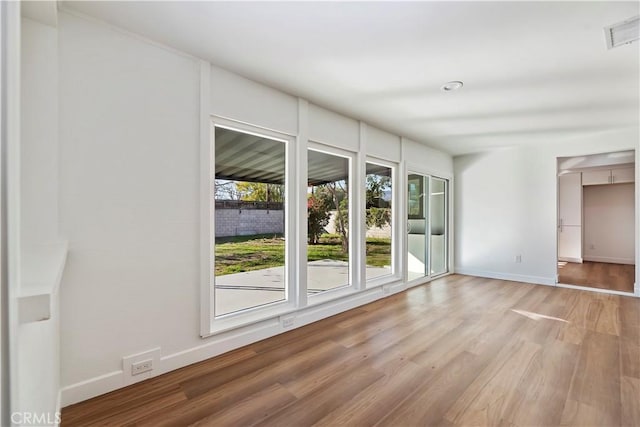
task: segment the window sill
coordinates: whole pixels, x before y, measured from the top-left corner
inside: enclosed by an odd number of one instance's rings
[[[400,281],[403,279],[397,274],[390,274],[383,276],[377,277],[367,281],[365,284],[365,289],[370,289],[389,284],[395,283]]]
[[[297,311],[293,303],[286,301],[271,303],[267,306],[240,311],[235,313],[231,313],[220,317],[213,318],[210,325],[210,332],[200,336],[204,338],[223,333],[228,331],[279,317]]]

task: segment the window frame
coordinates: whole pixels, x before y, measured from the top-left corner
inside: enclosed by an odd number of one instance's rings
[[[340,298],[358,291],[358,269],[356,257],[356,243],[354,239],[358,234],[354,231],[356,216],[353,211],[359,204],[355,203],[359,195],[356,194],[358,186],[354,184],[355,169],[358,153],[336,147],[319,142],[310,139],[306,147],[307,152],[314,151],[339,157],[346,158],[348,162],[348,186],[347,186],[349,197],[348,203],[349,211],[348,217],[349,225],[349,249],[348,272],[349,284],[330,289],[317,294],[309,295],[307,291],[307,307]],[[307,249],[307,277],[308,278],[308,247]],[[308,240],[308,235],[305,234],[304,238]],[[307,281],[306,287],[308,290],[308,280]]]
[[[364,162],[364,169],[363,174],[364,180],[362,187],[363,198],[366,204],[366,164],[369,163],[379,166],[387,167],[391,169],[392,186],[391,215],[391,264],[392,270],[390,274],[369,279],[367,279],[366,272],[366,234],[367,230],[366,217],[366,205],[361,218],[363,230],[361,238],[362,242],[361,246],[363,255],[363,288],[367,289],[402,280],[402,264],[401,260],[402,256],[401,251],[402,246],[401,241],[402,220],[399,213],[401,199],[400,194],[401,189],[399,185],[400,167],[399,163],[385,160],[371,156],[366,156]]]
[[[430,275],[428,276],[432,279],[443,276],[450,273],[450,262],[449,258],[450,254],[450,247],[449,242],[450,238],[449,233],[450,219],[449,210],[450,196],[449,192],[450,184],[450,179],[431,174],[430,179],[429,204],[430,218],[433,209],[431,184],[433,179],[435,179],[443,181],[444,187],[444,198],[443,205],[444,211],[443,215],[444,221],[444,234],[445,238],[444,251],[444,263],[445,267],[444,271],[435,274],[431,274],[432,264],[431,260],[433,256],[432,247],[430,247],[429,256],[429,269]],[[431,230],[431,221],[428,226]]]
[[[424,169],[417,164],[406,162],[403,173],[405,178],[405,190],[408,190],[409,175],[415,174],[428,178],[428,183],[425,184],[425,197],[427,197],[428,205],[425,211],[426,226],[425,228],[426,232],[425,236],[430,236],[431,222],[431,182],[432,178],[439,179],[445,181],[445,237],[446,241],[445,246],[445,261],[446,271],[435,275],[431,275],[431,239],[429,238],[427,243],[428,251],[426,270],[429,273],[421,277],[409,280],[408,275],[408,241],[404,235],[403,260],[403,270],[402,279],[408,289],[409,288],[451,274],[453,270],[453,261],[451,257],[453,253],[452,247],[454,238],[453,234],[454,230],[453,219],[453,182],[454,178],[452,174],[445,173]],[[405,225],[411,219],[419,219],[408,216],[408,206],[406,206]],[[408,205],[409,198],[407,193],[406,200],[403,202]]]
[[[295,183],[296,169],[295,161],[296,149],[296,137],[294,136],[253,125],[216,116],[210,116],[209,154],[205,157],[209,163],[208,168],[207,185],[203,192],[206,190],[209,203],[206,218],[202,218],[202,224],[209,228],[208,238],[202,239],[207,242],[201,246],[202,256],[202,275],[207,277],[201,288],[201,336],[205,337],[296,311],[297,307],[294,270],[296,258],[295,243],[291,238],[296,235],[296,212],[297,208]],[[238,132],[262,137],[285,143],[285,200],[284,204],[285,258],[285,299],[217,316],[215,312],[215,168],[215,128],[222,128]],[[201,215],[205,216],[203,207]]]

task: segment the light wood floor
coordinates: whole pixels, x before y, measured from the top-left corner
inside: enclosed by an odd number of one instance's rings
[[[560,283],[577,285],[598,288],[630,292],[634,292],[635,272],[635,266],[631,265],[617,264],[585,261],[584,263],[559,263],[558,273]]]
[[[640,426],[640,299],[575,290],[454,275],[237,350],[64,409],[62,413],[63,426],[116,425],[182,426],[191,424],[225,426],[275,425],[296,427],[309,425],[450,426],[477,425],[523,426],[589,425],[612,426]]]

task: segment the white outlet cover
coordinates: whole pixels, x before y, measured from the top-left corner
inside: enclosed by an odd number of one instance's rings
[[[123,357],[123,385],[129,385],[153,377],[159,373],[160,355],[161,348],[159,347],[146,351]],[[132,374],[132,365],[150,359],[153,361],[153,369],[149,371],[138,374],[134,376]]]
[[[282,327],[287,328],[291,327],[294,325],[295,317],[293,316],[283,316],[282,315],[281,320]]]

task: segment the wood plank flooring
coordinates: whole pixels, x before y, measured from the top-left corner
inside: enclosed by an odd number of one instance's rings
[[[583,263],[559,263],[558,273],[560,283],[577,285],[591,287],[628,292],[634,292],[635,272],[635,265],[629,265],[586,261]]]
[[[373,303],[202,362],[63,409],[62,426],[132,425],[151,426],[294,426],[411,426],[415,425],[452,426],[480,425],[521,426],[640,426],[640,299],[591,292],[456,275],[452,275]]]

